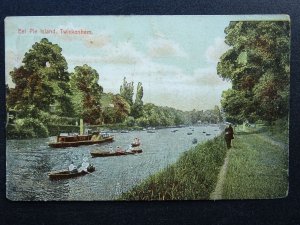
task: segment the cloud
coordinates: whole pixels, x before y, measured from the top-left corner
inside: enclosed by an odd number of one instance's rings
[[[84,36],[85,38],[83,40],[85,45],[90,48],[101,48],[105,46],[110,43],[111,39],[111,36],[109,34],[103,33],[101,34],[100,34],[89,36]]]
[[[89,64],[98,64],[98,63],[102,64],[123,65],[134,65],[140,63],[147,60],[145,55],[135,49],[130,43],[126,42],[125,43],[121,43],[116,46],[110,45],[108,45],[102,48],[100,53],[96,56],[76,56],[72,55],[66,56],[67,61],[72,63],[75,64],[81,64],[85,63]]]
[[[209,86],[213,86],[224,85],[225,81],[217,75],[216,68],[214,67],[210,68],[204,68],[196,69],[192,77],[194,78],[192,82],[196,84],[206,85]]]
[[[11,79],[11,76],[9,75],[10,71],[11,71],[15,68],[20,67],[22,64],[22,60],[23,56],[19,55],[12,50],[10,49],[9,49],[5,51],[5,73],[6,83],[11,87],[15,86]]]
[[[229,49],[229,46],[224,42],[224,38],[222,38],[218,37],[214,39],[214,41],[213,45],[209,46],[206,51],[205,54],[206,59],[208,63],[217,64],[219,60],[219,59],[222,55],[224,53]]]
[[[127,42],[123,43],[121,43],[116,46],[111,45],[104,49],[104,51],[103,62],[111,64],[136,64],[142,61],[145,56],[141,52],[137,51],[131,43]]]
[[[76,65],[89,64],[94,64],[101,63],[102,61],[102,57],[100,56],[84,56],[86,55],[79,56],[69,55],[65,55],[66,61],[70,64]]]
[[[149,41],[148,46],[148,50],[150,57],[156,58],[171,57],[186,57],[188,56],[186,52],[175,42],[174,41],[162,38],[157,38]]]

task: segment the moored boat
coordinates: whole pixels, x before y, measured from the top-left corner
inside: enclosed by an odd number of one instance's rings
[[[88,145],[99,144],[107,142],[112,142],[113,140],[113,136],[109,136],[108,134],[101,134],[97,133],[99,134],[85,135],[78,135],[68,136],[70,135],[65,136],[61,135],[57,136],[57,140],[58,141],[49,143],[48,145],[53,148],[60,148],[73,147],[77,147],[81,145]]]
[[[49,179],[54,180],[67,179],[76,177],[85,175],[89,173],[91,173],[95,171],[95,167],[91,165],[87,168],[87,172],[85,171],[75,171],[75,172],[67,170],[51,171],[53,172],[48,173]]]

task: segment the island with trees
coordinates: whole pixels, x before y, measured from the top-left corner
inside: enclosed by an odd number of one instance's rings
[[[123,80],[115,83],[120,83],[120,92],[115,94],[111,93],[105,93],[101,85],[100,73],[88,65],[76,66],[74,72],[68,73],[68,64],[65,58],[62,54],[62,49],[59,45],[51,43],[48,39],[44,38],[39,42],[35,43],[25,54],[23,60],[23,65],[9,72],[15,87],[7,87],[6,91],[7,95],[7,112],[14,117],[8,124],[7,129],[7,138],[20,139],[24,138],[45,137],[56,135],[60,132],[78,132],[79,128],[78,123],[79,119],[83,119],[84,123],[91,125],[97,125],[108,128],[126,128],[141,129],[147,127],[163,127],[203,123],[218,123],[222,121],[221,111],[217,105],[212,110],[200,110],[184,111],[165,106],[158,106],[152,103],[143,103],[144,90],[141,81],[135,86],[133,82],[128,82],[125,76]]]

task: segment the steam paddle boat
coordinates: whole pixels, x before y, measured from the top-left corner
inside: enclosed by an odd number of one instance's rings
[[[98,132],[94,132],[93,134],[83,135],[58,135],[57,138],[56,142],[50,142],[48,145],[53,148],[60,148],[73,147],[77,147],[81,145],[88,145],[99,144],[107,142],[112,142],[113,140],[113,136],[111,136],[106,133],[102,134]]]

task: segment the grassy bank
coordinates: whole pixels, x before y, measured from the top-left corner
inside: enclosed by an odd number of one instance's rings
[[[230,151],[228,156],[229,160],[223,188],[222,199],[255,199],[276,198],[285,197],[288,189],[288,152],[283,141],[279,142],[280,139],[270,136],[269,129],[277,130],[277,128],[265,128],[263,129],[249,129],[243,132],[241,129],[237,129],[234,141],[234,146]],[[287,140],[286,136],[280,140]]]
[[[221,136],[202,144],[198,145],[189,151],[184,153],[175,164],[169,166],[157,174],[151,176],[142,183],[134,188],[129,192],[124,194],[119,198],[122,200],[171,200],[194,199],[209,199],[209,196],[215,187],[219,171],[223,163],[226,154],[226,150],[223,136]]]

